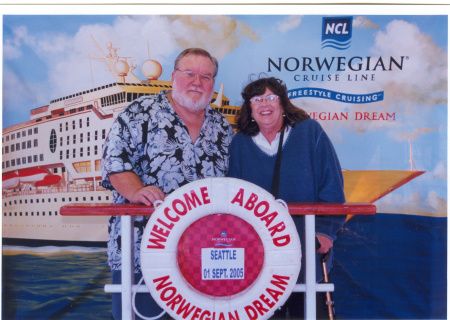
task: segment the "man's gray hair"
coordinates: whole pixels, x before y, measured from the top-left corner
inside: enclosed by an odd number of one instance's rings
[[[175,61],[174,70],[175,71],[177,70],[181,59],[188,55],[192,54],[195,55],[202,56],[206,57],[210,59],[214,66],[214,72],[213,77],[217,76],[218,70],[218,62],[216,58],[212,56],[209,52],[201,48],[188,48],[179,54]]]

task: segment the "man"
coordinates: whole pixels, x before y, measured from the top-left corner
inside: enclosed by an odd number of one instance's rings
[[[191,48],[184,51],[177,57],[171,79],[172,91],[161,91],[158,95],[142,97],[134,101],[120,113],[113,125],[103,147],[102,168],[103,186],[113,191],[113,202],[118,203],[130,202],[151,205],[185,184],[199,179],[226,175],[228,168],[228,148],[234,133],[231,126],[224,116],[209,105],[214,92],[214,79],[218,71],[218,64],[216,59],[203,49]],[[129,248],[121,248],[120,217],[112,216],[109,221],[108,262],[112,272],[112,284],[120,283],[121,269],[121,250],[129,250]],[[138,216],[134,220],[135,236],[135,281],[141,280],[141,275],[139,254],[141,239],[148,217]],[[137,295],[136,303],[138,311],[145,316],[157,316],[162,311],[149,295]],[[116,320],[121,319],[120,294],[113,294],[113,316]],[[137,299],[142,299],[141,305]]]

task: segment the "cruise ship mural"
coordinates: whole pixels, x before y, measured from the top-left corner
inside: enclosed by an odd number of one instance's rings
[[[102,145],[111,126],[118,113],[133,100],[143,95],[151,95],[163,90],[171,90],[171,81],[158,80],[163,71],[159,62],[150,59],[142,63],[141,70],[146,79],[141,81],[133,72],[138,66],[129,63],[127,58],[118,55],[118,49],[108,42],[105,50],[93,39],[101,55],[87,58],[105,63],[108,71],[114,76],[114,82],[88,90],[52,100],[48,105],[33,109],[30,113],[31,120],[2,129],[2,215],[3,244],[34,246],[56,245],[105,246],[107,238],[107,216],[79,217],[60,216],[60,207],[68,204],[91,203],[108,203],[112,201],[112,193],[101,186],[100,166]],[[348,202],[368,202],[372,203],[425,172],[410,170],[362,170],[356,171],[344,170],[345,192]],[[233,126],[235,126],[234,116],[239,114],[240,107],[230,105],[230,100],[223,94],[225,86],[221,85],[219,92],[215,93],[211,105],[225,115]]]

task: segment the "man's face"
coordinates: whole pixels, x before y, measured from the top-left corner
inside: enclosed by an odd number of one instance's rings
[[[208,57],[191,54],[184,57],[180,62],[177,70],[172,73],[172,97],[180,105],[193,111],[203,110],[212,99],[214,86],[214,65]]]

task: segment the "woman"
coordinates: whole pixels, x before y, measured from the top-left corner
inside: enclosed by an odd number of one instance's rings
[[[287,88],[280,79],[272,78],[261,78],[247,85],[242,92],[244,102],[237,123],[239,132],[233,139],[230,149],[230,159],[229,176],[249,181],[265,189],[286,202],[318,202],[341,203],[345,202],[342,171],[337,156],[330,140],[319,124],[303,110],[296,107],[291,103],[287,95]],[[346,216],[316,216],[316,235],[320,246],[316,259],[318,282],[322,274],[320,262],[321,253],[325,253],[331,249],[337,233],[345,222]],[[274,318],[284,318],[288,310],[290,318],[300,319],[304,317],[303,293],[293,293],[282,308],[274,314]],[[293,216],[302,243],[304,243],[304,217]],[[272,183],[276,161],[278,152],[281,156],[281,163],[279,167],[279,187]],[[317,312],[318,318],[328,318],[325,304]],[[299,282],[304,282],[304,267],[299,274]],[[318,298],[318,306],[323,298]],[[305,265],[303,252],[302,265]],[[282,148],[279,149],[280,139]]]

